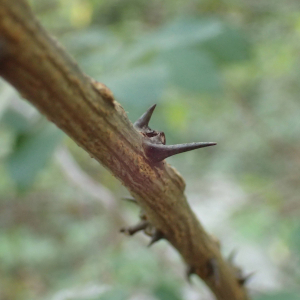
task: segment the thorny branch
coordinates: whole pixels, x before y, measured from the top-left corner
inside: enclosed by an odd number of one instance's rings
[[[115,175],[127,188],[142,209],[141,217],[146,221],[145,232],[151,236],[153,240],[163,237],[175,247],[189,267],[191,273],[199,275],[219,300],[245,300],[249,299],[244,285],[232,264],[222,258],[218,243],[206,233],[189,206],[184,194],[185,183],[177,171],[162,160],[179,149],[164,145],[163,133],[143,131],[144,126],[133,126],[128,119],[122,107],[114,99],[109,89],[102,84],[96,82],[84,74],[77,65],[62,48],[44,29],[38,22],[24,0],[0,0],[0,75],[15,87],[21,95],[33,104],[51,121],[67,134],[80,146]],[[179,146],[181,153],[185,146]],[[196,149],[200,145],[192,144]]]

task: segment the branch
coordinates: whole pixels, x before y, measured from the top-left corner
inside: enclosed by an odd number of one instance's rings
[[[151,225],[158,231],[176,248],[192,271],[202,278],[219,300],[244,300],[249,299],[243,285],[236,277],[235,269],[227,261],[222,258],[218,245],[204,230],[189,206],[184,194],[185,183],[181,176],[170,166],[166,163],[153,163],[146,158],[143,147],[143,135],[134,128],[120,104],[115,101],[110,91],[102,84],[96,82],[81,72],[77,65],[62,48],[41,26],[32,13],[28,5],[22,0],[0,0],[0,75],[15,87],[21,94],[25,98],[35,106],[51,121],[67,134],[93,157],[108,169],[125,185],[141,207]]]

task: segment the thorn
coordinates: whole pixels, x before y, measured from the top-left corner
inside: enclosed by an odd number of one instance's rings
[[[195,268],[193,266],[189,265],[188,266],[186,272],[186,276],[187,280],[190,284],[192,283],[191,281],[191,277],[194,273],[195,275]]]
[[[209,276],[212,276],[214,280],[216,285],[219,286],[220,284],[220,274],[217,260],[215,258],[211,258],[208,262],[209,271],[208,271]]]
[[[123,197],[120,199],[126,201],[137,204],[138,206],[138,204],[136,200],[137,199],[127,197]]]
[[[240,276],[240,278],[238,278],[238,283],[243,286],[247,283],[247,281],[256,273],[254,272],[251,273],[245,276]]]
[[[121,232],[127,235],[131,235],[130,236],[135,234],[136,232],[146,229],[146,227],[150,224],[146,221],[144,220],[135,225],[134,226],[126,227],[121,228],[120,231]]]
[[[156,106],[156,104],[155,104],[149,108],[134,124],[134,128],[135,127],[140,130],[145,129],[147,128],[153,112]]]
[[[181,153],[189,151],[200,148],[216,145],[216,143],[212,142],[198,142],[185,144],[169,145],[153,144],[148,142],[144,142],[144,147],[147,157],[154,162],[159,162],[163,160],[168,157]]]
[[[152,235],[150,243],[149,242],[148,247],[152,246],[155,243],[160,240],[164,238],[164,236],[162,232],[156,229],[154,229],[154,233]]]

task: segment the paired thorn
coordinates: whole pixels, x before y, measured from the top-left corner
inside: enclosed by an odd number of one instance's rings
[[[170,145],[154,144],[145,141],[144,146],[145,152],[148,158],[153,161],[156,162],[162,161],[168,157],[181,153],[189,151],[196,149],[212,146],[216,145],[216,143],[212,142],[197,142],[185,144]]]
[[[134,124],[134,127],[141,132],[144,136],[144,141],[143,145],[146,156],[153,162],[159,162],[173,155],[197,149],[212,146],[217,144],[213,142],[198,142],[185,144],[169,145],[165,145],[166,140],[163,132],[156,131],[149,128],[149,123],[154,110],[156,106],[156,104],[148,109]]]
[[[148,243],[148,247],[152,246],[155,243],[164,238],[164,236],[162,232],[160,230],[154,229],[154,234],[153,232],[149,245]]]
[[[148,221],[142,220],[137,224],[133,226],[128,227],[124,227],[120,229],[120,233],[121,232],[127,235],[133,235],[137,232],[146,229],[146,228],[149,224]]]
[[[151,117],[156,106],[156,104],[155,104],[149,108],[134,124],[134,128],[135,127],[138,129],[143,130],[148,129],[148,125],[150,121]]]

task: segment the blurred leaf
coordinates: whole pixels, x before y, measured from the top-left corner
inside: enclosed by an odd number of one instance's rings
[[[14,252],[12,251],[11,238],[11,232],[9,232],[2,230],[0,236],[0,255],[1,265],[2,269],[8,269],[16,264],[16,260]]]
[[[145,249],[135,249],[135,251],[131,251],[122,253],[118,252],[111,253],[109,257],[109,263],[113,271],[114,269],[114,277],[117,282],[121,282],[127,286],[133,287],[140,286],[149,286],[149,282],[152,282],[155,276],[156,281],[164,275],[158,274],[159,270],[159,265],[155,259],[154,255],[146,255]],[[144,271],[147,270],[147,272]]]
[[[160,300],[180,300],[183,298],[180,296],[180,292],[179,289],[174,285],[166,284],[162,284],[158,286],[157,286],[154,291],[154,295]]]
[[[118,75],[116,75],[112,78],[107,78],[100,81],[103,82],[112,90],[118,101],[136,105],[139,105],[144,108],[144,107],[154,103],[162,95],[166,80],[167,74],[166,69],[162,66],[153,65],[153,66],[136,68]]]
[[[211,19],[207,18],[203,19],[189,18],[180,18],[161,27],[156,29],[156,31],[144,36],[134,44],[123,51],[119,54],[119,58],[118,64],[124,66],[130,66],[130,62],[132,64],[139,62],[145,62],[153,57],[157,54],[167,51],[184,47],[190,47],[195,45],[199,45],[204,42],[218,37],[222,30],[222,24],[215,19]]]
[[[29,188],[33,184],[34,180],[38,173],[46,164],[51,157],[55,148],[62,138],[62,132],[52,125],[47,125],[44,129],[36,132],[24,133],[18,135],[16,139],[15,147],[12,152],[7,161],[7,167],[10,174],[17,186],[19,190],[24,190]]]
[[[299,256],[300,258],[300,223],[297,228],[293,230],[292,235],[292,239],[291,243],[292,247],[294,250]]]
[[[97,299],[100,300],[127,300],[128,298],[128,293],[120,289],[115,289],[117,290],[110,291],[102,295]]]
[[[222,32],[215,38],[208,41],[204,43],[204,48],[206,49],[218,58],[222,62],[232,62],[245,60],[251,58],[251,51],[250,45],[247,39],[245,34],[238,30],[234,28],[232,28],[225,24],[223,24],[222,28]]]
[[[170,129],[171,127],[172,131],[176,130],[176,131],[185,129],[186,127],[189,114],[189,108],[187,104],[181,101],[179,102],[173,101],[172,103],[168,102],[164,103],[165,118]]]
[[[274,212],[271,207],[267,206],[263,206],[261,205],[259,210],[255,207],[248,207],[247,210],[240,210],[235,213],[233,221],[238,232],[245,238],[252,239],[254,240],[264,238],[266,233],[270,233],[270,227],[277,223],[274,216]]]
[[[176,49],[185,48],[198,48],[207,51],[217,58],[222,62],[234,62],[249,59],[251,51],[249,42],[241,31],[235,28],[231,28],[229,25],[214,18],[180,18],[158,29],[139,41],[137,43],[132,49],[133,54],[127,53],[124,59],[128,60],[129,58],[133,61],[145,56],[149,56],[149,54],[154,52],[159,53]]]
[[[106,46],[110,44],[114,41],[114,36],[110,31],[105,31],[98,27],[94,27],[92,28],[88,28],[88,30],[84,30],[72,32],[64,36],[64,42],[67,48],[68,48],[72,51],[81,52],[85,52],[89,50],[97,49],[102,46]]]
[[[80,63],[80,66],[85,70],[92,76],[96,78],[102,74],[106,74],[106,76],[110,76],[109,74],[114,74],[116,67],[119,75],[120,60],[119,62],[120,56],[120,51],[119,47],[115,44],[110,44],[113,49],[106,49],[102,51],[97,51],[83,55],[77,58]]]
[[[14,243],[16,259],[25,264],[31,264],[36,266],[40,266],[44,262],[51,262],[55,261],[57,256],[58,250],[58,246],[55,241],[55,240],[48,237],[43,237],[36,235],[32,232],[25,228],[21,228],[13,233],[12,239]]]
[[[198,44],[212,39],[218,37],[222,31],[222,23],[215,19],[209,18],[205,18],[199,19],[188,17],[190,18],[184,18],[178,19],[171,23],[166,24],[166,25],[158,30],[158,31],[146,36],[144,42],[147,47],[152,47],[160,51],[169,50],[180,47],[185,47]]]
[[[30,122],[23,116],[19,113],[14,110],[10,109],[7,109],[3,115],[1,119],[2,122],[7,126],[8,126],[16,132],[14,133],[23,133],[28,131],[31,126]]]
[[[299,294],[295,293],[287,292],[281,292],[274,294],[270,294],[257,297],[255,300],[299,300]]]
[[[167,64],[170,71],[170,80],[174,85],[193,92],[209,92],[211,93],[220,91],[221,87],[221,82],[219,72],[216,68],[214,63],[209,55],[204,52],[194,50],[187,48],[182,48],[162,53],[159,58],[163,62]]]
[[[7,84],[0,78],[0,118],[6,113],[7,109],[12,98],[16,96],[17,93],[15,89],[11,86]]]

